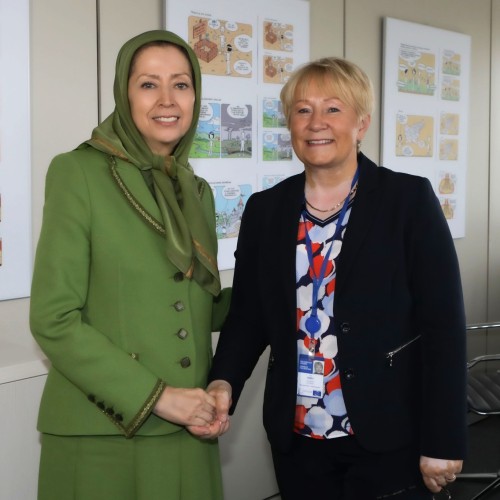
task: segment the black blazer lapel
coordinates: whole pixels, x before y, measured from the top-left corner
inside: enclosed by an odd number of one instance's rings
[[[276,216],[275,220],[277,229],[276,238],[277,243],[280,247],[278,269],[278,277],[283,286],[281,287],[286,299],[287,309],[292,312],[295,319],[296,299],[296,251],[298,228],[298,224],[304,201],[304,191],[305,175],[302,173],[284,181],[282,196],[276,197],[278,202],[275,208],[275,214],[270,216]]]
[[[358,154],[358,164],[360,169],[360,173],[356,195],[352,208],[341,252],[339,258],[336,282],[336,293],[340,291],[343,285],[348,279],[350,268],[357,259],[357,255],[366,237],[369,230],[372,226],[378,207],[378,181],[377,166],[362,154]]]

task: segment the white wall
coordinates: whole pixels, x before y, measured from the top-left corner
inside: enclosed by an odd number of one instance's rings
[[[478,193],[478,196],[489,196],[489,211],[488,276],[487,288],[488,292],[488,318],[493,321],[500,320],[500,139],[500,116],[498,112],[500,104],[500,0],[492,0],[492,6],[491,21],[492,25],[491,50],[490,58],[491,64],[491,84],[490,117],[491,123],[489,149],[490,156],[489,163],[489,193]]]
[[[500,142],[500,116],[492,111],[498,109],[500,100],[500,0],[376,0],[311,0],[311,58],[329,55],[346,56],[362,66],[374,81],[377,94],[380,95],[382,60],[382,17],[388,16],[468,34],[472,36],[472,57],[469,160],[468,167],[466,237],[455,241],[462,270],[468,323],[500,319]],[[31,0],[31,37],[33,242],[34,246],[40,230],[45,172],[51,158],[57,153],[71,149],[87,138],[95,125],[112,111],[112,85],[115,56],[122,43],[135,34],[163,26],[163,0]],[[224,481],[228,500],[262,499],[276,491],[267,444],[261,425],[261,403],[265,363],[264,359],[244,393],[245,400],[234,418],[232,431],[221,440]],[[0,464],[0,497],[12,500],[31,500],[36,480],[36,461],[38,450],[38,437],[34,429],[34,418],[22,419],[11,416],[27,412],[34,415],[43,377],[34,377],[18,382],[19,386],[0,383],[0,435],[2,460]],[[0,353],[8,339],[22,346],[31,342],[27,320],[29,299],[0,302]],[[363,148],[370,157],[378,161],[380,149],[380,115],[378,109]],[[17,472],[15,439],[6,439],[17,432],[24,436],[23,447],[31,455],[22,479]],[[493,337],[479,336],[470,341],[470,355],[500,346],[500,341]],[[232,271],[224,271],[221,276],[226,286],[232,282]],[[28,398],[11,396],[25,392],[32,395]]]

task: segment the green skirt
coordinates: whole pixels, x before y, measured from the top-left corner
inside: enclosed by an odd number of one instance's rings
[[[223,500],[219,454],[217,442],[199,440],[184,430],[170,435],[147,437],[138,435],[129,440],[119,436],[58,436],[43,434],[37,500]]]

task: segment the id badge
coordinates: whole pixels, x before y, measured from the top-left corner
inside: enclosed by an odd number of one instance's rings
[[[303,354],[299,356],[298,370],[297,393],[299,396],[321,398],[324,396],[324,368],[325,360],[321,357],[312,357]]]

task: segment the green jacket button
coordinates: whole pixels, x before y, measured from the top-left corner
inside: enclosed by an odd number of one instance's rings
[[[188,334],[187,330],[183,328],[181,328],[177,333],[177,337],[182,340],[185,340],[187,338]]]
[[[183,311],[185,308],[184,303],[183,305],[182,301],[176,301],[173,306],[176,311],[179,312]]]

